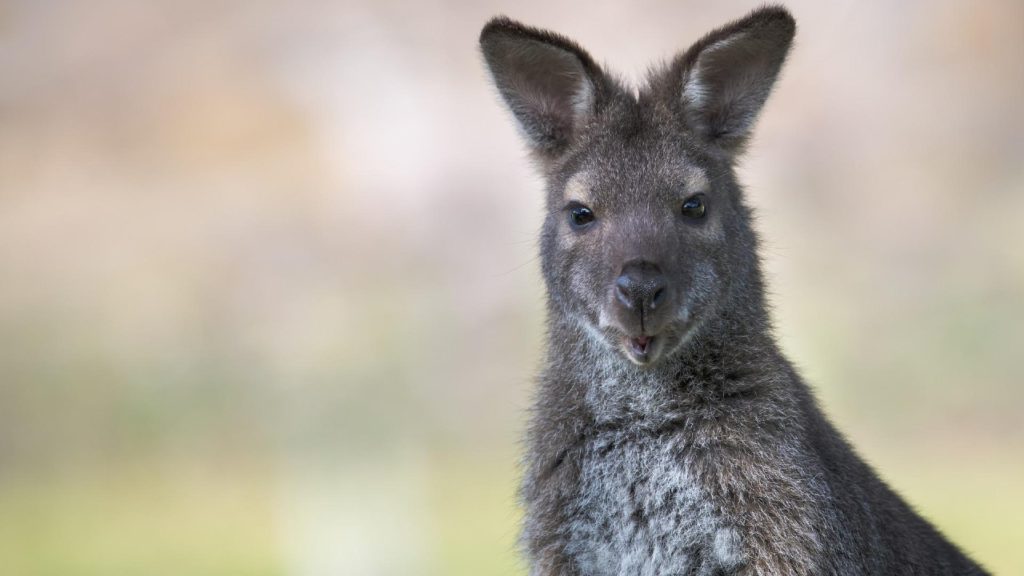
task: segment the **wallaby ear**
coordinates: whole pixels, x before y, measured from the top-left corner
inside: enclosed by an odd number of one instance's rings
[[[568,145],[581,125],[595,113],[603,78],[601,71],[588,54],[572,41],[553,33],[528,27],[504,17],[497,17],[488,22],[481,32],[480,41],[482,52],[499,91],[516,118],[527,140],[535,152],[547,157],[556,154]]]
[[[756,10],[745,17],[708,34],[677,59],[670,68],[676,86],[682,86],[675,94],[689,125],[709,142],[732,154],[741,152],[756,119],[769,94],[789,51],[796,29],[795,21],[785,8],[773,6]]]

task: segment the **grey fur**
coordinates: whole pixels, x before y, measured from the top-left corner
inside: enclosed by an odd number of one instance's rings
[[[548,291],[548,346],[530,428],[522,495],[527,510],[523,537],[533,576],[661,576],[751,574],[984,574],[983,570],[940,535],[879,479],[824,417],[808,389],[778,349],[770,327],[751,216],[732,170],[787,55],[796,26],[784,8],[766,7],[709,34],[666,66],[656,69],[636,96],[602,71],[578,45],[560,36],[496,17],[483,30],[480,44],[496,85],[515,117],[547,181],[547,213],[541,238],[542,267]],[[680,212],[683,202],[701,193],[707,210],[702,217]],[[585,203],[597,220],[571,224],[569,214]]]

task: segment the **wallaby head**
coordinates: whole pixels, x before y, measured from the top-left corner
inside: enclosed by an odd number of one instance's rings
[[[500,93],[514,115],[547,183],[547,211],[542,234],[542,265],[554,317],[578,324],[593,341],[644,368],[676,353],[727,309],[750,308],[758,314],[761,291],[754,232],[733,168],[786,57],[795,31],[794,19],[783,9],[769,6],[709,34],[667,64],[652,71],[645,86],[634,93],[603,71],[581,47],[564,37],[501,18],[493,19],[483,30],[480,41],[485,59]]]

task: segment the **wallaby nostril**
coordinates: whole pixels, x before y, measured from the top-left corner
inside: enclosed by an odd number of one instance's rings
[[[656,306],[663,301],[665,293],[665,287],[658,287],[654,293],[651,300],[650,306],[653,310]]]

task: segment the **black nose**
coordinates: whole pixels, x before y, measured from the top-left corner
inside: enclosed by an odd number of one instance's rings
[[[667,283],[665,277],[657,265],[643,260],[634,260],[626,263],[615,283],[615,295],[619,302],[629,309],[644,314],[654,310],[664,301],[667,290]]]

